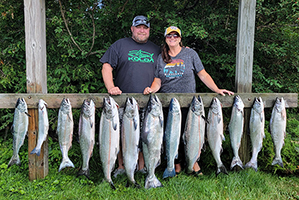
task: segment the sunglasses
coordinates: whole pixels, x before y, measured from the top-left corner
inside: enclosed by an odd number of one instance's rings
[[[177,34],[168,34],[167,33],[166,38],[170,38],[169,39],[172,37],[175,39],[179,37],[179,35]]]
[[[143,23],[148,24],[149,24],[149,21],[144,19],[138,19],[134,21],[134,24],[138,25],[139,24],[145,24]]]

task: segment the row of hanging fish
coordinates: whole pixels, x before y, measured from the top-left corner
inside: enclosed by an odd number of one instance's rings
[[[251,111],[249,124],[249,128],[250,136],[252,147],[252,157],[250,161],[246,163],[245,168],[252,167],[256,172],[258,168],[257,160],[258,154],[262,148],[262,144],[265,137],[264,129],[265,123],[264,104],[261,97],[255,98],[255,100]],[[274,144],[275,156],[272,165],[278,164],[283,168],[283,164],[281,156],[281,150],[284,144],[284,140],[286,135],[286,105],[285,101],[282,96],[282,98],[276,98],[276,100],[272,112],[270,120],[270,133]],[[233,107],[231,120],[229,126],[232,148],[234,153],[234,157],[232,162],[231,167],[232,168],[237,165],[243,168],[242,162],[238,155],[238,150],[240,146],[243,130],[244,120],[243,111],[244,105],[240,97],[236,96]]]
[[[135,186],[140,187],[134,178],[138,157],[140,139],[142,144],[145,163],[148,174],[145,181],[145,188],[161,187],[162,185],[155,175],[155,169],[161,162],[161,151],[164,134],[167,162],[167,167],[163,174],[163,178],[175,176],[174,161],[177,158],[181,132],[181,114],[179,102],[176,98],[172,98],[169,105],[168,118],[164,133],[164,124],[162,104],[156,95],[150,95],[141,132],[140,127],[138,104],[134,98],[127,98],[122,123],[120,127],[118,105],[111,96],[105,97],[103,103],[103,109],[100,120],[99,131],[99,151],[105,180],[110,183],[111,187],[115,189],[111,176],[120,147],[121,139],[124,164],[129,183]],[[213,156],[217,164],[216,175],[222,172],[227,174],[227,171],[221,160],[222,142],[224,140],[223,127],[222,105],[218,98],[213,97],[206,119],[202,98],[194,96],[190,105],[182,137],[184,142],[185,153],[187,165],[187,173],[192,173],[194,164],[200,157],[205,140],[205,132]],[[265,118],[263,101],[260,97],[255,99],[251,112],[249,125],[252,148],[252,159],[244,166],[238,154],[243,132],[244,120],[244,105],[240,96],[235,96],[230,121],[228,127],[234,156],[230,168],[237,166],[242,167],[251,167],[257,170],[257,156],[262,147],[262,143],[265,136],[264,129]],[[95,103],[91,100],[83,100],[79,122],[79,139],[83,162],[79,175],[86,175],[89,179],[89,161],[92,155],[95,142]],[[68,156],[68,152],[72,145],[73,129],[73,122],[72,109],[69,99],[62,99],[58,115],[57,133],[62,154],[62,161],[58,170],[68,167],[75,167]],[[283,164],[280,153],[283,146],[286,128],[286,117],[285,102],[283,98],[277,98],[273,108],[270,123],[270,130],[275,149],[275,156],[272,165],[277,164],[283,167]],[[23,143],[28,130],[29,116],[24,98],[19,98],[16,104],[12,129],[13,137],[13,155],[7,167],[21,163],[18,153]],[[31,153],[40,155],[41,147],[47,137],[49,125],[46,102],[41,99],[38,106],[39,118],[39,125],[37,145]]]

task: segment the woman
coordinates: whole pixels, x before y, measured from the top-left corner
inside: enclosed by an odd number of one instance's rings
[[[182,36],[181,31],[178,27],[171,26],[166,29],[164,34],[166,43],[162,49],[162,53],[158,56],[157,63],[154,80],[151,86],[146,88],[143,93],[148,94],[157,92],[166,93],[196,93],[196,81],[195,73],[205,85],[213,91],[224,96],[226,94],[233,95],[234,93],[225,89],[219,89],[215,83],[210,75],[206,72],[198,55],[193,49],[189,48],[183,47],[181,40]],[[175,162],[175,170],[177,174],[181,171],[181,167],[183,155],[183,147],[179,146],[179,158]],[[184,125],[185,121],[188,111],[187,107],[186,109],[182,109],[182,130],[184,129]],[[202,174],[199,166],[196,161],[193,168],[195,174]]]

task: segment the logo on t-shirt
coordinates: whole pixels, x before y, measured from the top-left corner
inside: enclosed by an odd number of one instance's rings
[[[181,77],[184,73],[185,69],[185,65],[183,60],[181,59],[174,59],[176,60],[172,60],[172,62],[167,64],[166,66],[165,64],[164,71],[164,75],[167,77],[172,78],[177,77]]]
[[[134,62],[138,62],[147,63],[154,62],[153,56],[154,54],[153,52],[152,54],[145,51],[139,50],[131,50],[133,51],[129,51],[128,55],[128,57],[129,55],[128,60]]]

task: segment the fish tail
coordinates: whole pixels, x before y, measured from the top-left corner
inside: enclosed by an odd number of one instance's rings
[[[272,163],[272,165],[273,165],[277,164],[283,168],[284,166],[283,167],[283,162],[281,157],[278,157],[274,158],[274,159]]]
[[[13,155],[8,164],[8,167],[6,168],[8,168],[15,164],[20,165],[21,163],[18,153],[17,155]]]
[[[73,167],[74,169],[74,165],[71,160],[67,157],[68,158],[63,159],[61,163],[59,168],[59,172],[64,168],[69,167]]]
[[[175,168],[174,168],[170,171],[166,168],[163,174],[163,179],[167,178],[168,177],[174,177],[176,175]]]
[[[228,173],[224,165],[222,164],[221,166],[217,168],[216,172],[216,176],[218,176],[221,172],[227,175],[228,175]]]
[[[116,190],[116,188],[113,183],[112,181],[108,183],[110,184],[110,187],[114,190]]]
[[[135,181],[133,182],[127,181],[126,187],[128,187],[132,185],[134,188],[138,188],[138,189],[142,187]]]
[[[245,168],[252,168],[256,171],[258,171],[257,161],[254,161],[250,160],[245,166]]]
[[[31,152],[30,154],[37,154],[35,155],[40,156],[41,148],[35,147]]]
[[[235,166],[239,166],[240,168],[245,169],[243,167],[243,163],[242,162],[238,156],[235,156],[232,161],[230,169],[232,170]]]
[[[145,187],[146,189],[159,187],[163,187],[162,183],[158,180],[156,176],[155,177],[155,174],[153,178],[149,178],[149,176],[147,177],[145,183]]]
[[[77,175],[77,177],[80,176],[84,175],[86,178],[90,179],[90,170],[89,169],[85,170],[81,169]]]

